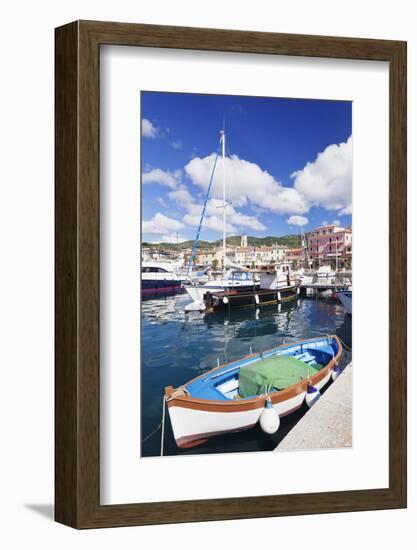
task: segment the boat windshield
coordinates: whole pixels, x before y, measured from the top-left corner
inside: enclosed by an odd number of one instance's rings
[[[165,269],[159,267],[149,266],[144,266],[146,267],[142,267],[142,273],[166,273],[169,272]]]
[[[230,278],[234,280],[241,281],[253,281],[253,278],[251,273],[235,271],[233,273],[232,271]]]

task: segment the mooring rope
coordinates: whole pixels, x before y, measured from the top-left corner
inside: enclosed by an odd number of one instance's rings
[[[163,426],[165,418],[165,395],[163,398],[163,406],[162,417],[160,422],[157,427],[146,436],[142,439],[142,443],[146,442],[149,438],[157,432]],[[163,437],[163,432],[162,435]]]
[[[142,439],[142,443],[144,443],[146,441],[153,435],[161,428],[162,422],[160,422],[158,426],[144,438]]]
[[[163,398],[163,407],[161,425],[162,423],[161,442],[161,449],[160,456],[163,456],[164,440],[165,420],[165,412],[166,406],[165,395]]]
[[[339,335],[338,336],[338,337],[342,344],[348,351],[352,351],[352,348],[347,345]]]

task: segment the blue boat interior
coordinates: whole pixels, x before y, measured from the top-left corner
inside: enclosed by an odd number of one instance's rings
[[[213,371],[209,371],[206,376],[203,376],[185,385],[185,387],[191,396],[201,399],[212,400],[233,400],[239,398],[239,376],[240,368],[247,365],[259,363],[273,356],[281,356],[290,355],[306,364],[312,368],[310,375],[327,365],[332,358],[337,354],[338,346],[336,339],[332,338],[321,338],[316,340],[299,343],[284,347],[279,347],[264,353],[258,355],[245,358],[229,364]],[[249,399],[257,396],[253,395],[242,399]]]

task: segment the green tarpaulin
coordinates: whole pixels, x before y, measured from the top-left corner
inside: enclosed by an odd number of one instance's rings
[[[284,389],[315,373],[320,365],[309,366],[302,361],[297,359],[292,356],[273,356],[256,362],[240,368],[239,377],[239,393],[241,397],[247,397],[273,391]]]

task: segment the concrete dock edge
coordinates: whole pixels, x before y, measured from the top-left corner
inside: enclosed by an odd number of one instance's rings
[[[324,449],[352,447],[352,363],[349,363],[337,379],[331,385],[312,408],[306,413],[296,425],[279,444],[273,452],[293,450]]]

